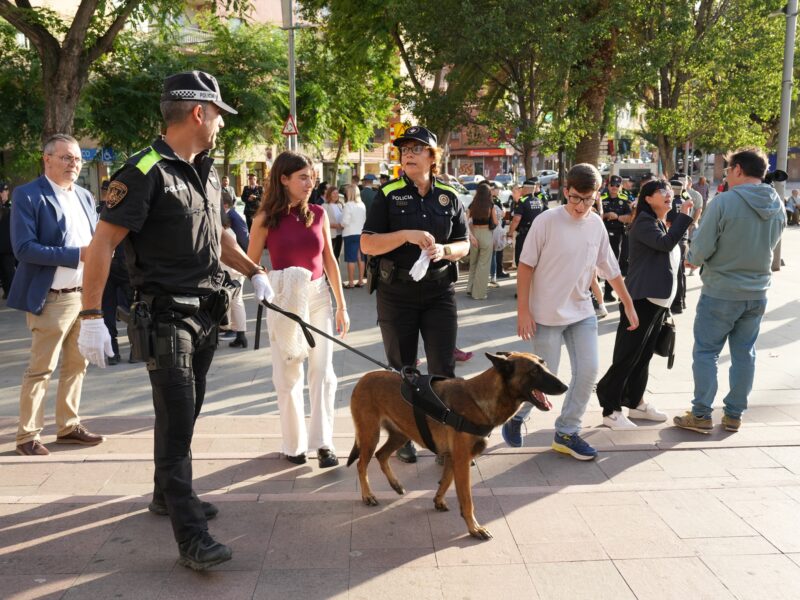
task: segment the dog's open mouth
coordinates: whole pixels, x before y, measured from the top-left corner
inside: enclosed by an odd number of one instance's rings
[[[538,390],[534,389],[531,393],[533,403],[539,410],[544,411],[549,411],[552,407],[551,403],[545,394]]]

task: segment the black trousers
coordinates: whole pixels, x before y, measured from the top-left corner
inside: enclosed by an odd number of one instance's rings
[[[495,275],[497,276],[506,275],[503,267],[503,257],[504,251],[500,250],[495,252],[495,260],[496,268]]]
[[[609,243],[613,253],[619,262],[620,260],[622,245],[623,244],[624,232],[620,231],[609,231]],[[605,281],[604,288],[604,294],[609,295],[614,291],[608,282],[609,281]]]
[[[417,358],[418,341],[421,333],[423,340],[429,373],[451,377],[455,377],[455,363],[454,352],[456,347],[457,319],[454,285],[445,278],[438,281],[426,282],[397,281],[391,284],[379,283],[377,291],[377,315],[388,363],[397,370],[405,366],[413,366]]]
[[[16,261],[15,256],[11,253],[2,253],[0,256],[0,281],[2,285],[4,296],[7,297],[13,280],[16,268]]]
[[[603,410],[603,416],[607,416],[623,407],[634,408],[642,401],[649,375],[649,363],[652,358],[660,329],[668,309],[656,305],[646,299],[636,299],[634,304],[640,323],[638,328],[632,331],[626,330],[631,324],[620,304],[620,320],[615,341],[612,364],[597,385],[596,392]]]
[[[687,244],[686,240],[682,240],[679,242],[680,254],[680,260],[677,275],[677,284],[676,295],[672,305],[674,307],[686,308],[685,298],[686,296],[686,275],[684,262],[687,250]]]
[[[622,236],[621,248],[620,249],[619,264],[622,276],[626,276],[628,272],[629,260],[629,238],[627,230]]]
[[[102,308],[104,315],[103,319],[111,337],[112,347],[115,355],[119,355],[119,351],[117,321],[117,307],[122,306],[129,310],[132,302],[132,295],[128,282],[120,280],[110,276],[103,291],[102,302]]]
[[[527,230],[522,234],[518,234],[515,241],[514,256],[515,254],[515,265],[519,266],[519,261],[521,252],[528,232]]]
[[[340,256],[343,243],[343,236],[339,234],[339,236],[332,238],[332,250],[335,257],[338,260]]]
[[[216,327],[211,327],[208,333],[194,334],[178,322],[176,334],[176,366],[167,368],[148,368],[151,383],[155,413],[154,450],[155,473],[154,502],[166,504],[176,540],[179,544],[190,539],[200,532],[207,530],[207,523],[198,498],[192,487],[191,445],[194,425],[202,407],[206,386],[206,376],[212,362],[216,347]]]

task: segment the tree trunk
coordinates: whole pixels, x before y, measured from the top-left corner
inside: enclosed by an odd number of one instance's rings
[[[338,172],[341,156],[346,139],[344,132],[339,132],[337,143],[337,149],[336,154],[334,160],[334,168],[333,181],[332,185],[338,188]]]
[[[533,168],[532,160],[533,148],[533,143],[529,141],[524,141],[522,147],[523,145],[523,158],[524,162],[525,174],[526,178],[530,178],[534,176],[535,172]]]
[[[597,166],[599,161],[601,137],[599,129],[590,132],[583,136],[576,146],[575,157],[575,163],[588,163]]]
[[[659,155],[662,165],[664,176],[671,177],[675,172],[675,165],[673,159],[673,154],[674,144],[667,137],[660,133],[657,137],[657,144],[659,151]]]

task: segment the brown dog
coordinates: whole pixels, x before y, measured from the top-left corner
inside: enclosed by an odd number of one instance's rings
[[[477,425],[500,426],[513,416],[526,400],[545,412],[552,407],[544,394],[563,394],[568,387],[551,373],[540,358],[532,354],[500,352],[486,355],[494,366],[483,373],[470,379],[454,378],[433,383],[434,391],[448,407]],[[366,505],[378,505],[368,483],[367,466],[374,452],[392,488],[399,494],[404,494],[405,490],[395,476],[389,462],[390,455],[411,439],[418,444],[424,444],[415,422],[413,409],[401,396],[401,375],[387,371],[368,372],[354,388],[350,403],[355,429],[355,442],[347,463],[348,467],[358,458],[358,469],[362,499]],[[471,535],[481,539],[491,539],[491,533],[475,520],[470,479],[470,462],[486,448],[485,438],[455,429],[428,418],[429,427],[438,451],[444,456],[444,472],[433,502],[437,510],[448,510],[444,496],[454,478],[461,512]],[[375,453],[382,426],[389,433],[388,441]]]

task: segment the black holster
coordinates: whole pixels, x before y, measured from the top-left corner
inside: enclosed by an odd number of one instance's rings
[[[395,280],[396,272],[396,266],[393,260],[382,258],[378,262],[378,273],[380,282],[386,284],[391,284]]]
[[[368,293],[371,294],[377,289],[379,278],[379,259],[374,256],[368,256],[366,261],[367,267],[366,266],[367,286]]]
[[[128,327],[128,335],[131,347],[131,357],[134,361],[141,362],[149,361],[152,355],[151,340],[151,336],[153,328],[153,320],[150,305],[143,301],[137,301],[132,304],[130,312]]]

